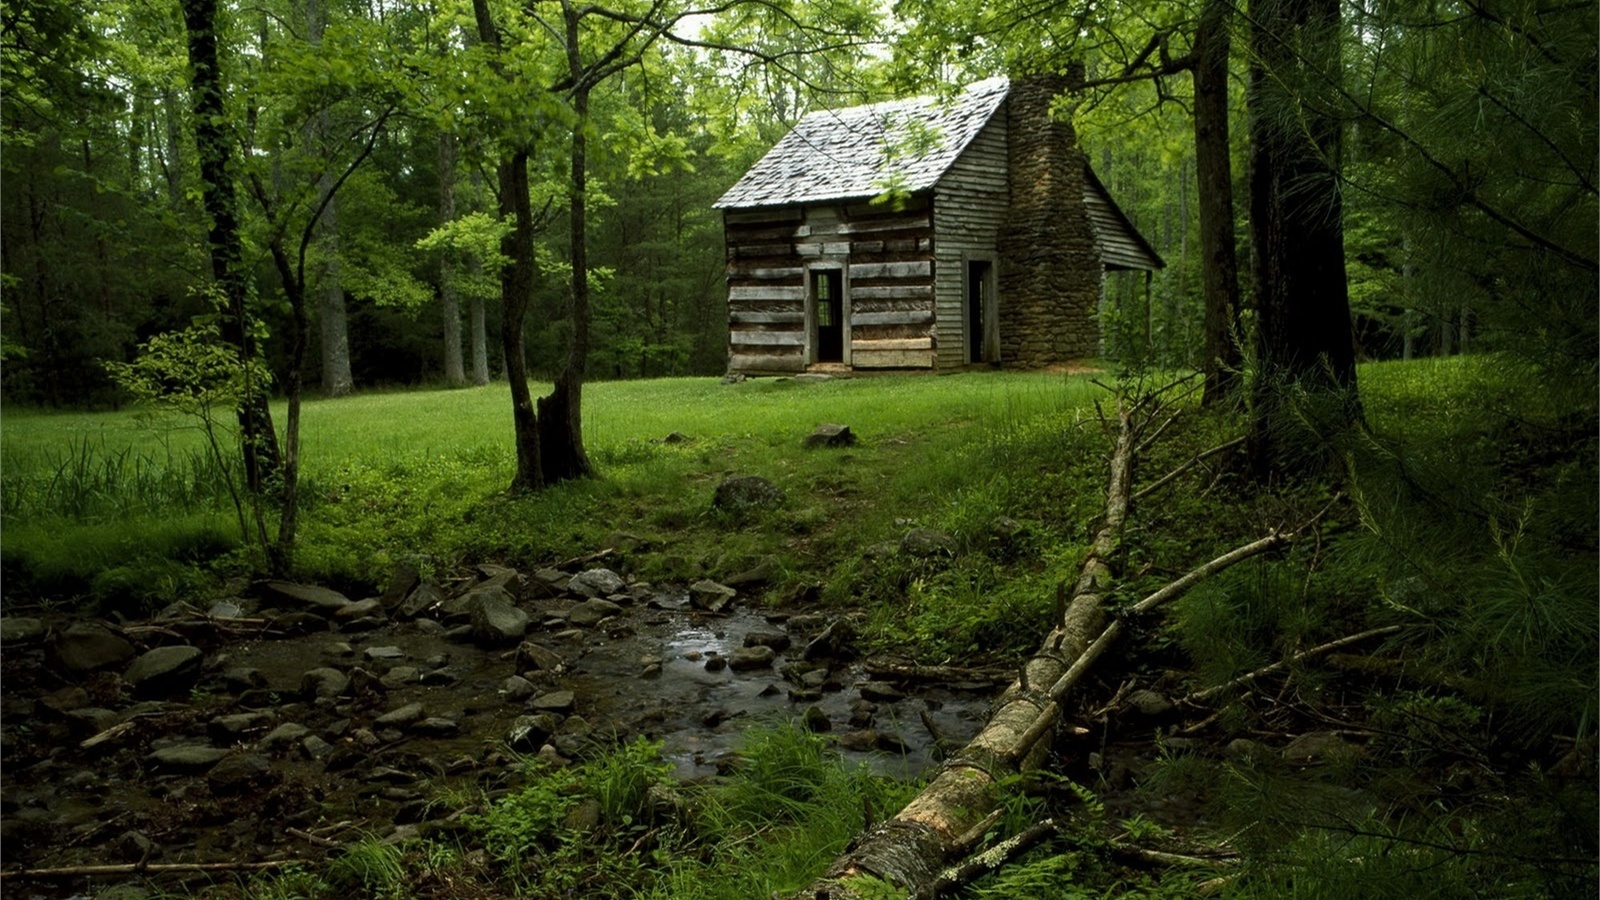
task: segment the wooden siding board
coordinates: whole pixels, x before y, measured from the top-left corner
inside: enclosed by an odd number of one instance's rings
[[[779,346],[803,346],[805,342],[805,335],[803,331],[752,331],[735,329],[730,331],[730,343],[738,345]]]
[[[990,259],[998,266],[997,238],[1009,210],[1007,116],[1003,106],[961,155],[935,189],[935,298],[937,365],[942,369],[962,366],[967,359],[965,263],[969,258]]]
[[[758,286],[730,286],[729,291],[729,302],[776,300],[805,300],[805,289],[803,285],[762,285]]]

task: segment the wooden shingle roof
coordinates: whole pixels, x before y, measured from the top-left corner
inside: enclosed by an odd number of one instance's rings
[[[950,100],[926,97],[809,113],[713,205],[717,208],[738,209],[874,197],[890,187],[914,192],[933,187],[1005,100],[1010,83],[1003,76],[971,84],[962,94]]]

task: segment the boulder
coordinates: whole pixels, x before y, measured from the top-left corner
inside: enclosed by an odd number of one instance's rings
[[[869,681],[860,686],[860,696],[865,699],[871,701],[892,703],[904,699],[906,695],[894,685],[880,681]]]
[[[844,447],[854,445],[857,439],[849,427],[844,425],[824,423],[820,425],[809,435],[803,440],[803,446],[809,449]]]
[[[46,636],[48,629],[42,620],[35,618],[12,616],[0,616],[0,646],[9,646],[40,641]]]
[[[267,580],[257,584],[256,591],[263,601],[286,609],[318,611],[325,615],[332,614],[350,603],[349,598],[338,592],[321,586],[300,584],[276,580]]]
[[[503,588],[473,593],[469,608],[473,638],[482,646],[502,646],[520,641],[527,629],[529,618],[526,612],[516,607],[509,593]]]
[[[802,652],[802,658],[807,661],[848,658],[851,654],[850,645],[853,638],[853,630],[848,621],[843,619],[838,619],[831,623],[815,638],[809,642]]]
[[[753,630],[747,633],[743,641],[743,647],[768,647],[776,651],[781,651],[787,649],[791,643],[790,637],[781,631]]]
[[[502,683],[500,692],[508,702],[518,703],[532,696],[537,690],[536,686],[529,680],[519,675],[508,676]]]
[[[358,601],[354,601],[334,611],[333,620],[340,623],[353,622],[366,618],[384,618],[386,609],[378,598],[368,598]]]
[[[536,643],[524,642],[517,649],[514,668],[517,672],[532,671],[557,671],[563,662],[561,655]]]
[[[704,579],[691,584],[689,592],[690,603],[696,607],[715,613],[721,613],[738,594],[734,589],[709,579]]]
[[[626,584],[621,577],[609,569],[603,568],[593,568],[572,576],[567,585],[568,590],[590,598],[604,597],[623,592],[626,588]]]
[[[250,733],[264,727],[271,722],[271,715],[261,712],[249,712],[219,716],[209,721],[207,728],[208,734],[217,744],[231,744],[241,740]]]
[[[270,749],[300,741],[310,734],[310,729],[303,724],[292,722],[287,722],[276,727],[259,741],[259,746],[264,749]]]
[[[374,725],[382,727],[403,727],[422,720],[425,716],[424,707],[419,703],[410,703],[379,716],[374,721]]]
[[[236,754],[221,759],[207,774],[207,778],[214,790],[226,793],[240,791],[268,778],[271,772],[270,761],[260,754]]]
[[[758,476],[729,476],[715,488],[712,504],[713,508],[727,513],[740,514],[774,508],[782,504],[786,498],[784,492],[768,479]]]
[[[831,721],[824,711],[815,705],[810,705],[804,712],[802,718],[802,725],[808,731],[815,733],[829,732],[832,728]]]
[[[959,545],[952,536],[932,529],[922,528],[912,528],[902,538],[899,547],[902,553],[921,558],[954,556]]]
[[[1157,718],[1172,712],[1175,708],[1174,704],[1166,697],[1157,691],[1146,689],[1139,689],[1129,693],[1125,699],[1128,708],[1142,717]]]
[[[266,688],[269,682],[265,675],[257,668],[240,666],[225,669],[220,676],[224,685],[230,690],[239,691],[244,691],[256,688]]]
[[[530,709],[540,712],[561,713],[567,713],[572,709],[575,703],[575,696],[573,692],[563,690],[545,694],[530,701],[528,705]]]
[[[728,666],[735,671],[749,671],[769,668],[772,664],[776,657],[776,652],[769,646],[747,646],[736,649],[728,658]]]
[[[421,581],[421,575],[416,565],[409,562],[402,562],[395,565],[380,601],[386,609],[395,609],[414,591]]]
[[[521,753],[537,752],[554,733],[560,723],[557,717],[549,713],[521,716],[514,721],[507,736],[507,744],[513,751]]]
[[[133,658],[136,651],[132,644],[102,625],[95,623],[75,623],[56,635],[51,648],[53,658],[56,665],[70,674],[81,674],[121,664]]]
[[[734,588],[755,585],[764,584],[774,579],[779,572],[780,567],[776,558],[767,556],[723,579],[723,584]]]
[[[147,697],[164,696],[187,691],[193,688],[199,676],[203,654],[198,648],[186,645],[161,647],[150,650],[136,659],[123,676],[124,681],[132,688],[137,696]]]
[[[619,614],[623,609],[617,604],[609,600],[593,598],[573,607],[568,613],[567,620],[570,624],[581,627],[591,627],[608,617]]]

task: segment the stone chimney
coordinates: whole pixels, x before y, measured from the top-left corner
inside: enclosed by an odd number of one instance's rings
[[[1085,203],[1085,161],[1071,123],[1051,118],[1050,103],[1078,80],[1066,75],[1014,77],[1008,99],[1010,212],[999,238],[999,332],[1002,359],[1020,367],[1039,367],[1095,356],[1100,348],[1096,312],[1102,291],[1103,268]]]

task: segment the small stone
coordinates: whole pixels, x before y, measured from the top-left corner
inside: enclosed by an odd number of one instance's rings
[[[592,627],[607,618],[622,613],[622,607],[611,601],[598,598],[593,598],[573,607],[568,613],[567,620],[572,625],[583,627]]]
[[[1158,692],[1147,689],[1139,689],[1129,693],[1126,698],[1126,702],[1129,708],[1146,717],[1159,717],[1171,712],[1176,708],[1168,698]]]
[[[1346,741],[1335,732],[1309,732],[1298,736],[1283,749],[1282,756],[1287,761],[1304,764],[1314,764],[1341,758],[1348,758],[1361,754],[1361,746]]]
[[[267,687],[268,679],[260,670],[252,667],[232,667],[223,671],[220,676],[224,685],[231,690],[240,691]]]
[[[459,723],[450,719],[436,716],[422,719],[411,726],[411,731],[417,734],[430,737],[445,737],[457,734],[460,730]]]
[[[928,558],[942,556],[954,556],[959,546],[953,537],[945,533],[925,528],[912,528],[901,538],[900,550],[909,555],[921,558]]]
[[[559,654],[532,641],[522,643],[518,648],[515,658],[515,668],[519,671],[557,671],[561,668],[563,660]]]
[[[575,703],[575,694],[571,691],[557,691],[543,695],[532,700],[529,704],[530,708],[538,711],[566,713],[572,709]]]
[[[791,644],[791,638],[785,633],[778,631],[756,630],[746,634],[743,643],[744,647],[754,647],[761,646],[768,647],[776,651],[786,650]]]
[[[527,629],[529,618],[526,612],[516,607],[510,594],[503,587],[491,590],[474,592],[468,605],[471,621],[472,635],[480,646],[495,647],[514,643],[520,640]]]
[[[269,580],[257,584],[256,592],[266,602],[283,608],[306,609],[331,614],[352,602],[345,595],[324,587]]]
[[[508,735],[507,742],[511,749],[518,752],[534,752],[544,744],[560,724],[556,716],[547,713],[522,716],[515,720]]]
[[[712,505],[714,509],[736,514],[742,514],[756,510],[773,508],[781,504],[785,498],[784,492],[768,479],[758,476],[730,476],[718,485],[713,496]]]
[[[444,634],[447,629],[445,625],[435,619],[419,618],[412,625],[419,634],[430,636],[439,636]]]
[[[705,671],[712,672],[717,672],[727,668],[728,662],[726,658],[719,656],[711,656],[706,659],[704,667]]]
[[[13,616],[0,616],[0,646],[10,646],[42,641],[48,632],[48,628],[42,620],[36,618]]]
[[[715,613],[721,613],[738,594],[734,589],[708,579],[703,579],[693,583],[690,587],[689,598],[693,606]]]
[[[839,737],[839,745],[842,749],[860,752],[869,751],[876,748],[878,740],[878,733],[870,728],[845,733]]]
[[[590,598],[599,598],[623,592],[626,588],[626,584],[621,577],[609,569],[603,568],[593,568],[585,571],[571,577],[567,584],[568,590]]]
[[[335,750],[334,746],[317,735],[308,735],[302,739],[300,745],[307,758],[314,760],[323,760],[330,756]]]
[[[448,668],[440,668],[423,673],[418,681],[424,686],[444,686],[453,684],[460,680],[461,676],[458,672]]]
[[[176,772],[194,773],[207,771],[227,755],[227,751],[203,745],[176,745],[157,749],[146,758],[147,765]]]
[[[260,740],[259,746],[264,749],[273,749],[285,744],[293,743],[302,739],[310,733],[310,729],[306,726],[299,723],[290,722],[279,725]]]
[[[771,647],[763,646],[737,648],[728,659],[728,666],[735,671],[749,671],[767,668],[771,666],[776,656],[775,652]]]
[[[500,692],[508,702],[520,702],[532,696],[537,690],[536,686],[529,680],[521,676],[513,675],[505,679],[502,683]]]
[[[815,703],[822,699],[822,691],[808,688],[791,688],[788,692],[788,697],[790,701],[798,703]]]
[[[322,667],[307,671],[302,677],[300,693],[308,699],[335,698],[345,693],[349,686],[349,677],[337,669]]]
[[[896,702],[905,698],[905,694],[893,685],[886,682],[876,681],[869,681],[861,686],[860,691],[861,697],[867,700],[881,702]]]
[[[94,623],[76,623],[55,636],[52,647],[52,658],[59,667],[73,674],[84,673],[118,665],[134,657],[136,652],[133,645],[104,626]]]
[[[208,722],[208,733],[213,741],[222,744],[229,744],[243,739],[247,734],[265,727],[271,720],[271,715],[259,712],[251,712],[219,716]]]
[[[809,449],[824,448],[834,448],[852,446],[857,442],[857,438],[848,426],[836,424],[825,423],[820,425],[809,435],[803,440],[803,446]]]
[[[421,673],[418,668],[411,666],[396,666],[391,668],[379,678],[379,682],[386,690],[394,690],[419,681]]]
[[[824,627],[827,621],[825,615],[814,613],[795,614],[787,620],[786,624],[789,631],[807,633],[815,632]]]
[[[266,757],[256,754],[235,754],[222,760],[208,772],[207,778],[214,788],[223,791],[234,791],[242,789],[266,777],[271,770],[270,762]]]
[[[161,696],[188,690],[193,687],[198,677],[203,654],[198,648],[190,646],[169,646],[152,649],[136,659],[123,676],[125,682],[133,688],[137,696]]]
[[[333,615],[334,622],[353,622],[367,618],[383,618],[385,613],[382,602],[376,598],[370,598],[352,602],[336,610]]]
[[[420,720],[426,715],[422,703],[410,703],[397,708],[374,719],[374,725],[381,727],[403,727]]]
[[[1235,738],[1226,745],[1223,752],[1225,756],[1231,759],[1242,760],[1254,759],[1258,760],[1265,759],[1274,752],[1268,747],[1257,741],[1246,738]]]

